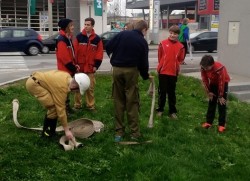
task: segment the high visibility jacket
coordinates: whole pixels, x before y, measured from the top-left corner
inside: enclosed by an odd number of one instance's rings
[[[218,86],[218,94],[219,96],[223,96],[224,90],[224,85],[230,81],[230,78],[228,73],[226,67],[219,62],[215,62],[211,70],[203,70],[205,69],[201,68],[201,75],[203,83],[208,93],[209,91],[210,93],[210,85],[214,85]]]
[[[57,66],[58,70],[64,71],[68,72],[72,77],[76,71],[76,68],[74,64],[74,49],[72,44],[72,40],[66,36],[65,32],[62,30],[60,30],[60,34],[57,40],[56,52],[57,62]],[[69,65],[70,63],[71,65],[71,66]]]
[[[180,68],[180,63],[184,61],[184,53],[185,53],[183,45],[178,41],[173,41],[169,39],[165,39],[167,40],[163,40],[159,45],[158,52],[158,63],[157,72],[160,74],[170,75],[173,76],[177,76],[179,72]]]
[[[81,30],[83,31],[77,35],[75,40],[74,42],[74,46],[76,54],[76,64],[80,66],[80,72],[89,73],[94,73],[93,67],[94,68],[95,66],[97,70],[98,69],[102,62],[103,56],[103,44],[101,39],[97,34],[96,35],[94,30],[93,29],[89,37],[88,38],[87,34],[85,30]]]

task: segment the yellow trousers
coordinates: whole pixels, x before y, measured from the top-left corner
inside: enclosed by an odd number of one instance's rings
[[[30,77],[26,82],[26,88],[29,93],[33,96],[37,98],[40,103],[47,109],[47,118],[51,119],[55,119],[57,118],[57,114],[54,102],[52,97],[49,91],[46,90],[46,89],[41,86],[40,86],[39,82],[37,82]]]
[[[95,109],[95,103],[94,90],[96,82],[94,73],[90,73],[86,74],[88,75],[90,80],[90,84],[89,89],[85,92],[85,96],[86,106],[88,109]],[[77,92],[76,94],[75,92],[74,101],[75,101],[74,106],[76,108],[81,108],[82,106],[82,97],[80,93],[81,92]]]

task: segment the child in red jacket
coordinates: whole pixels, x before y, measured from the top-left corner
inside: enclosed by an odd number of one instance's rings
[[[204,55],[206,56],[203,56],[200,63],[201,69],[201,77],[209,99],[208,108],[206,116],[206,122],[202,124],[203,129],[204,128],[209,128],[211,127],[215,117],[216,107],[218,103],[218,107],[219,116],[218,120],[219,122],[218,131],[220,132],[224,132],[225,130],[226,114],[226,105],[228,89],[228,83],[230,80],[230,78],[226,69],[226,67],[219,62],[215,62],[212,56],[208,55]]]
[[[164,110],[165,105],[166,101],[166,95],[168,95],[169,117],[175,119],[177,118],[176,112],[177,114],[176,103],[176,97],[175,93],[177,78],[180,68],[180,64],[184,61],[184,57],[185,51],[183,46],[178,40],[178,38],[180,31],[179,27],[176,25],[174,25],[170,27],[169,31],[169,35],[168,39],[164,40],[159,44],[158,53],[158,65],[157,69],[159,82],[158,93],[158,108],[156,109],[158,117],[159,116],[161,116]]]

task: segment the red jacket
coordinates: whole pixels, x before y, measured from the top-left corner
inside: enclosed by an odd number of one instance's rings
[[[180,42],[176,41],[173,41],[169,39],[165,39],[167,40],[163,40],[159,45],[158,52],[158,63],[157,72],[160,74],[162,74],[174,76],[178,76],[178,75],[180,68],[180,63],[183,62],[184,58],[184,54],[185,52],[183,46]]]
[[[226,69],[226,67],[219,62],[215,62],[211,70],[205,70],[201,68],[201,76],[202,80],[207,92],[210,92],[210,85],[214,85],[218,86],[218,96],[223,96],[224,90],[224,85],[230,81],[230,78]]]
[[[95,66],[97,70],[98,69],[102,62],[103,56],[103,44],[101,38],[97,35],[95,34],[94,29],[92,32],[90,36],[88,37],[86,32],[84,29],[82,32],[77,35],[75,40],[74,42],[74,46],[76,54],[76,65],[77,63],[80,67],[80,72],[89,73],[94,73],[93,67],[94,68]]]
[[[62,30],[60,30],[59,36],[57,40],[56,51],[57,62],[57,66],[58,70],[64,71],[69,73],[72,77],[76,71],[76,68],[74,64],[74,51],[71,39],[67,38],[65,32]]]

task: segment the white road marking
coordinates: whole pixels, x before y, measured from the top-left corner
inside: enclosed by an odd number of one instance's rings
[[[0,56],[0,71],[3,72],[7,72],[5,71],[10,72],[20,70],[29,70],[23,57],[21,56]]]

